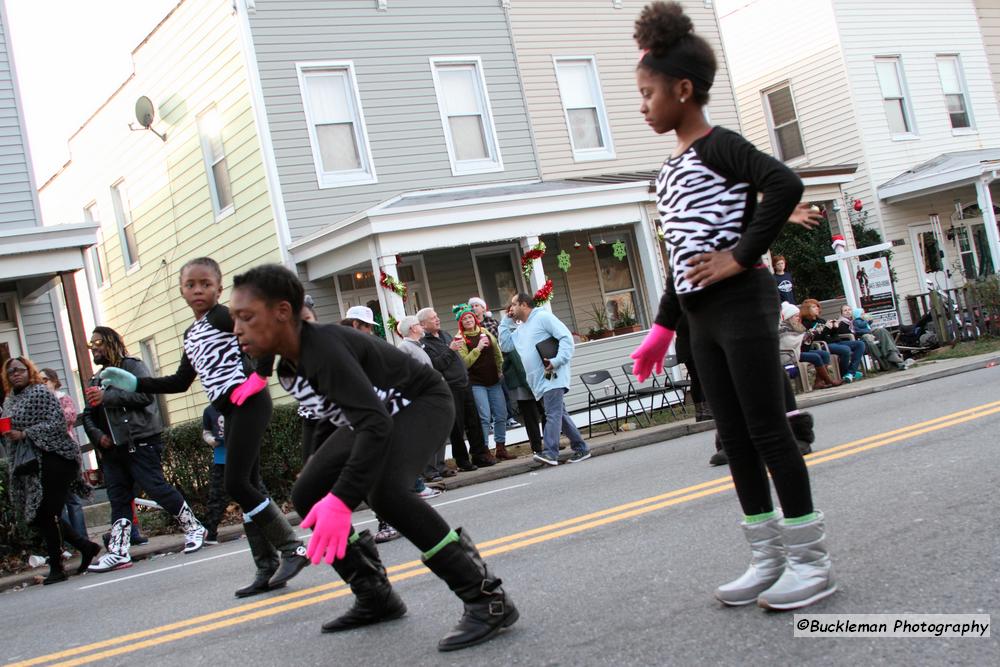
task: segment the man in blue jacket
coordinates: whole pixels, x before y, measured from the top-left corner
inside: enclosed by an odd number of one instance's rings
[[[570,464],[590,459],[591,453],[578,429],[566,411],[563,395],[568,391],[571,375],[570,364],[574,349],[572,335],[566,326],[546,308],[535,308],[533,297],[523,292],[512,297],[510,306],[499,327],[499,339],[502,352],[516,350],[522,360],[528,384],[535,398],[542,401],[546,416],[543,434],[544,451],[534,454],[533,458],[547,465],[558,465],[559,438],[561,432],[568,436],[573,453],[569,459]],[[551,338],[558,340],[558,352],[553,358],[543,359],[535,345]]]

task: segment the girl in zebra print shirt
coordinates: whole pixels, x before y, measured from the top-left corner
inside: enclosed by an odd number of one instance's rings
[[[260,451],[264,432],[270,420],[272,405],[265,378],[272,372],[273,356],[259,358],[255,372],[247,374],[245,359],[234,333],[234,324],[228,308],[218,303],[222,290],[222,273],[218,263],[207,256],[189,260],[182,268],[180,276],[180,293],[194,313],[195,321],[185,332],[182,357],[177,371],[172,376],[139,378],[119,368],[109,367],[102,372],[104,382],[133,391],[149,393],[179,393],[187,391],[196,378],[200,380],[209,400],[225,416],[227,428],[227,457],[225,473],[225,490],[243,509],[245,531],[257,572],[251,584],[236,591],[236,597],[247,597],[281,587],[307,565],[306,550],[276,503],[268,497],[260,477]]]
[[[726,605],[756,604],[769,609],[794,609],[831,595],[835,590],[822,513],[813,508],[808,473],[785,414],[783,391],[785,382],[778,352],[778,305],[773,280],[760,259],[795,208],[804,190],[800,180],[784,164],[761,152],[737,134],[708,124],[704,111],[717,68],[711,45],[693,31],[693,24],[677,2],[654,2],[645,8],[636,23],[635,38],[643,52],[636,73],[644,118],[657,134],[676,133],[677,147],[665,161],[656,182],[657,204],[670,253],[668,284],[655,323],[641,346],[633,354],[635,374],[642,380],[652,369],[660,373],[681,312],[688,318],[693,356],[730,465],[731,474],[745,518],[742,525],[752,551],[751,565],[741,577],[716,589],[715,596]],[[767,472],[773,480],[784,517],[774,509]]]
[[[370,531],[355,532],[351,524],[351,513],[363,500],[421,551],[424,564],[449,585],[466,606],[461,622],[437,645],[441,651],[456,650],[486,641],[516,621],[519,613],[479,554],[467,532],[452,529],[436,511],[411,490],[414,479],[450,432],[454,417],[454,399],[441,374],[380,339],[341,325],[318,325],[300,321],[304,290],[294,274],[282,266],[265,264],[235,278],[231,303],[235,319],[235,330],[243,350],[254,356],[282,355],[277,371],[282,385],[315,416],[335,422],[339,428],[313,453],[293,487],[292,499],[305,527],[314,529],[307,552],[315,565],[322,560],[332,565],[357,596],[353,607],[344,615],[323,625],[323,632],[335,632],[397,618],[406,613],[406,607],[390,585]]]

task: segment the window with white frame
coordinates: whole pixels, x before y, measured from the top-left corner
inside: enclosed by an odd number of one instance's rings
[[[128,206],[128,200],[124,190],[124,181],[118,181],[110,187],[113,208],[119,232],[123,258],[126,270],[130,269],[138,263],[138,250],[133,221]]]
[[[213,106],[199,116],[197,122],[214,212],[217,219],[222,217],[233,211],[233,199],[231,181],[222,136],[222,120],[217,108]]]
[[[613,232],[609,231],[591,235],[590,240],[594,247],[594,254],[602,297],[608,319],[613,328],[641,324],[645,321],[642,305],[642,300],[638,286],[640,282],[638,268],[633,263],[635,256],[633,239],[627,231]],[[615,255],[615,246],[618,242],[624,244],[625,255]]]
[[[937,64],[948,115],[953,129],[966,129],[972,127],[970,108],[961,66],[958,55],[937,56]]]
[[[884,109],[891,134],[896,135],[914,133],[912,115],[905,91],[905,87],[900,59],[897,57],[875,58],[875,66],[882,96]]]
[[[361,105],[353,64],[348,61],[297,65],[300,86],[317,177],[320,187],[332,187],[376,183],[377,179]]]
[[[607,116],[594,57],[567,57],[554,59],[558,84],[575,160],[613,159],[615,155]]]
[[[479,59],[439,59],[431,58],[431,65],[446,142],[454,175],[499,171],[503,169],[485,81]]]
[[[101,230],[99,214],[96,203],[92,203],[84,208],[84,218],[85,222],[97,225],[97,243],[89,248],[88,253],[90,257],[93,273],[93,277],[97,286],[101,286],[105,284],[107,280],[107,273],[101,257],[101,245],[103,240]]]
[[[766,102],[767,114],[774,145],[778,158],[786,162],[805,156],[805,151],[793,97],[790,85],[786,83],[777,88],[764,92]]]

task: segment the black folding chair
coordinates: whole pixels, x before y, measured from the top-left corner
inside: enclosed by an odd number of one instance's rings
[[[664,387],[669,387],[669,390],[676,393],[680,401],[681,412],[687,417],[686,406],[686,393],[691,389],[691,384],[690,379],[674,380],[670,370],[680,365],[676,355],[667,355],[664,359],[663,367],[664,371],[663,378],[663,383]]]
[[[588,437],[592,437],[592,424],[591,415],[594,408],[598,409],[605,421],[611,429],[612,433],[617,433],[617,427],[620,418],[618,404],[623,401],[625,405],[625,413],[623,417],[627,420],[629,413],[638,421],[639,417],[629,405],[625,396],[607,370],[601,370],[582,374],[580,377],[588,392]],[[614,425],[604,410],[605,406],[614,406]]]
[[[654,374],[649,377],[649,384],[640,384],[634,373],[634,363],[629,362],[621,366],[628,384],[627,400],[633,397],[637,400],[643,415],[647,417],[647,421],[651,424],[656,397],[660,398],[659,409],[668,408],[673,416],[676,417],[673,407],[667,399],[666,394],[671,393],[672,389],[659,383]],[[642,401],[644,397],[649,397],[649,410],[648,415]]]

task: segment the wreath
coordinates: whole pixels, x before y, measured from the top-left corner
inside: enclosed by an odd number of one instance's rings
[[[402,335],[398,330],[399,321],[393,316],[390,314],[386,321],[386,329],[398,335]]]
[[[540,259],[545,255],[546,249],[544,242],[540,242],[524,253],[521,259],[521,267],[522,273],[526,279],[530,277],[533,271],[533,260]]]
[[[536,307],[541,306],[549,302],[552,298],[553,286],[553,282],[551,279],[547,279],[545,283],[534,295],[534,303]]]
[[[407,299],[407,294],[408,290],[406,284],[400,281],[396,278],[382,271],[381,274],[379,283],[382,287],[395,293],[405,302]]]

